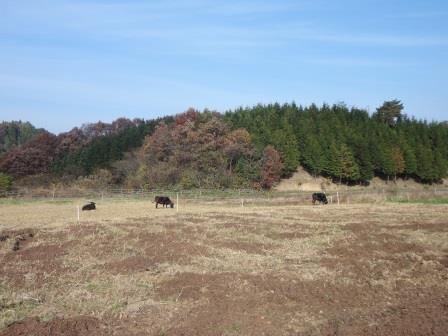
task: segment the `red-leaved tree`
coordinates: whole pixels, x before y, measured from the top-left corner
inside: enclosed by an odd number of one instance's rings
[[[26,144],[9,152],[4,156],[2,158],[0,162],[0,170],[9,174],[15,177],[20,177],[28,175],[43,174],[49,172],[51,164],[54,158],[56,148],[58,143],[58,139],[55,135],[48,133],[42,133]]]
[[[283,166],[279,152],[272,146],[267,146],[264,150],[262,159],[261,182],[261,186],[264,188],[271,188],[274,184],[280,180],[280,178]]]

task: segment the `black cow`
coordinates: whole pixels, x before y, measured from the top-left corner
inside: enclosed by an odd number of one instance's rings
[[[312,196],[312,203],[315,204],[317,202],[321,203],[328,204],[328,201],[325,194],[323,193],[313,193]]]
[[[174,207],[174,203],[171,201],[169,197],[163,196],[155,196],[156,209],[158,206],[158,204],[162,204],[164,208],[166,205],[166,207],[170,206],[172,208]]]
[[[90,202],[90,203],[84,205],[82,208],[83,212],[85,210],[95,210],[96,208],[95,204],[94,202]]]

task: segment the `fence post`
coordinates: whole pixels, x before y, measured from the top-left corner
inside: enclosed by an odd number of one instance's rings
[[[177,203],[176,208],[176,212],[180,211],[179,210],[179,193],[176,193],[176,205]]]
[[[80,208],[78,204],[77,207],[77,221],[79,225],[80,217]]]
[[[244,207],[244,199],[241,199],[241,207],[245,208]]]
[[[337,202],[339,206],[340,204],[339,193],[337,190]]]

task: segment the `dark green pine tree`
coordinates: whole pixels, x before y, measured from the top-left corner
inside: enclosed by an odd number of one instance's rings
[[[379,165],[380,173],[386,177],[389,182],[390,177],[394,175],[395,173],[395,166],[393,158],[392,148],[386,142],[382,142],[381,144],[380,142],[380,152]]]
[[[433,164],[434,172],[434,182],[438,182],[439,181],[443,178],[447,176],[448,165],[447,164],[447,160],[444,159],[442,153],[439,151],[435,151],[434,156]]]
[[[367,182],[371,180],[374,176],[374,166],[372,162],[372,157],[369,148],[368,140],[363,138],[359,138],[353,146],[355,159],[359,167],[359,171],[360,175],[359,179],[363,182]]]
[[[283,164],[283,175],[287,176],[294,172],[297,168],[299,164],[299,160],[300,156],[299,151],[299,146],[296,138],[290,125],[284,123],[283,128],[277,130],[273,132],[272,137],[272,143],[276,149],[280,152],[282,158]]]
[[[347,181],[347,182],[352,181],[358,181],[360,178],[360,173],[359,168],[352,153],[350,149],[346,144],[342,144],[339,150],[339,154],[341,163],[341,177]]]
[[[415,174],[417,169],[417,165],[416,156],[414,150],[408,145],[403,143],[402,147],[405,164],[405,168],[404,173],[407,176],[411,176]]]
[[[419,143],[416,148],[416,155],[417,163],[416,174],[422,181],[426,182],[430,182],[434,180],[436,176],[436,172],[433,165],[434,158],[431,149]]]
[[[391,101],[385,101],[381,107],[377,108],[376,114],[374,113],[373,117],[381,122],[386,124],[390,126],[393,126],[400,122],[402,117],[401,113],[403,109],[403,104],[398,100],[393,100]]]
[[[309,172],[315,177],[320,174],[321,174],[324,168],[324,152],[316,136],[310,135],[304,139],[304,144],[302,152],[302,163]]]
[[[326,157],[323,170],[326,174],[334,178],[338,178],[339,183],[341,183],[342,179],[342,170],[343,172],[342,164],[340,158],[341,158],[339,146],[336,143],[332,142],[327,150]]]

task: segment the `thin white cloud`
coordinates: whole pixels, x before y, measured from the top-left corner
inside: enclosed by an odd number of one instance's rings
[[[365,31],[356,32],[337,29],[330,31],[304,21],[297,22],[296,20],[272,23],[252,25],[245,21],[229,21],[225,18],[230,14],[243,17],[248,13],[256,16],[265,13],[275,14],[280,12],[299,11],[304,4],[310,6],[308,2],[297,2],[289,1],[276,3],[261,1],[203,1],[197,0],[179,1],[137,1],[99,2],[56,0],[48,0],[37,3],[28,2],[26,6],[10,6],[7,17],[13,22],[25,22],[24,27],[17,26],[9,29],[25,29],[25,33],[54,35],[63,32],[79,35],[86,39],[113,40],[119,39],[159,43],[157,47],[191,44],[196,48],[204,48],[215,47],[223,49],[230,48],[237,49],[264,48],[286,46],[303,41],[326,44],[340,44],[360,46],[411,47],[448,47],[448,39],[445,35],[437,36],[427,34],[415,35],[404,35],[384,32],[376,34]],[[41,28],[35,32],[36,26]]]
[[[448,11],[442,10],[434,10],[430,11],[426,10],[421,10],[423,11],[408,11],[402,12],[404,11],[390,13],[385,15],[386,18],[401,19],[419,19],[417,20],[426,19],[436,19],[445,18],[445,20],[448,16]]]
[[[416,65],[416,63],[400,60],[376,59],[348,57],[333,57],[323,58],[317,57],[319,58],[314,58],[306,59],[305,62],[310,64],[319,65],[329,66],[334,67],[366,67],[373,68],[377,67],[381,68],[386,67],[411,67]]]
[[[107,82],[71,80],[56,78],[47,78],[17,75],[13,74],[0,74],[0,96],[12,96],[16,98],[43,99],[49,102],[61,102],[72,101],[74,105],[99,106],[110,106],[128,108],[140,108],[149,104],[157,106],[162,106],[168,102],[172,102],[176,97],[180,101],[187,101],[192,97],[197,97],[198,103],[207,104],[213,101],[220,101],[240,99],[247,100],[248,95],[242,93],[210,86],[206,86],[193,82],[185,82],[163,78],[143,76],[134,76],[117,78],[111,82]]]
[[[307,36],[301,36],[301,38],[317,41],[348,44],[355,45],[366,45],[396,47],[444,47],[448,46],[448,38],[437,36],[417,36],[385,34],[383,35],[358,34],[350,32],[348,33],[337,33],[315,32]]]
[[[272,47],[286,46],[303,41],[330,44],[341,44],[359,46],[408,47],[448,47],[448,37],[442,36],[406,35],[384,34],[374,34],[347,32],[329,32],[313,28],[307,23],[291,26],[286,25],[267,28],[231,27],[205,24],[197,26],[181,27],[140,29],[112,30],[107,33],[125,39],[144,40],[158,39],[171,42],[189,43],[193,42],[195,46],[233,48]]]

